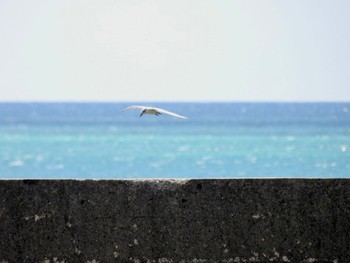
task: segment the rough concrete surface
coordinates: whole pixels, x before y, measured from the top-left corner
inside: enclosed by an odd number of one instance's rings
[[[99,181],[53,180],[0,180],[0,262],[155,262],[159,263],[178,262],[350,262],[350,180],[337,179],[244,179],[214,180],[176,180],[103,180]]]

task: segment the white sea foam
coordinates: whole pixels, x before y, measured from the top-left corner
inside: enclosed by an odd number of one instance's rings
[[[341,151],[343,152],[347,152],[349,148],[347,145],[342,145],[340,148]]]
[[[8,165],[12,167],[19,167],[24,166],[24,162],[21,160],[17,160],[10,162]]]

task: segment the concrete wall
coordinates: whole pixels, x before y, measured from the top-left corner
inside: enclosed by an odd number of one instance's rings
[[[191,180],[187,181],[169,180],[122,181],[118,180],[99,181],[49,180],[30,180],[0,181],[0,262],[160,262],[318,262],[350,262],[350,180],[281,179],[277,180],[266,179],[240,179],[236,180]]]

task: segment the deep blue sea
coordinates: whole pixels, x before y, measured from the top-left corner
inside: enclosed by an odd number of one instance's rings
[[[158,103],[0,103],[0,178],[92,178],[96,179],[161,178],[240,178],[263,177],[311,177],[330,178],[350,177],[350,103]],[[125,112],[120,112],[124,108],[134,104],[160,107],[187,116],[190,120],[183,120],[163,115],[159,116],[145,115],[140,118],[138,110]]]

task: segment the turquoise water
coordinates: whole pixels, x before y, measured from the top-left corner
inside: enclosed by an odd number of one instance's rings
[[[203,103],[142,103],[151,106],[157,106],[187,116],[190,120],[181,120],[168,116],[145,115],[140,119],[138,111],[121,112],[122,109],[135,103],[0,103],[0,178],[194,178],[283,177],[350,177],[350,103]]]

